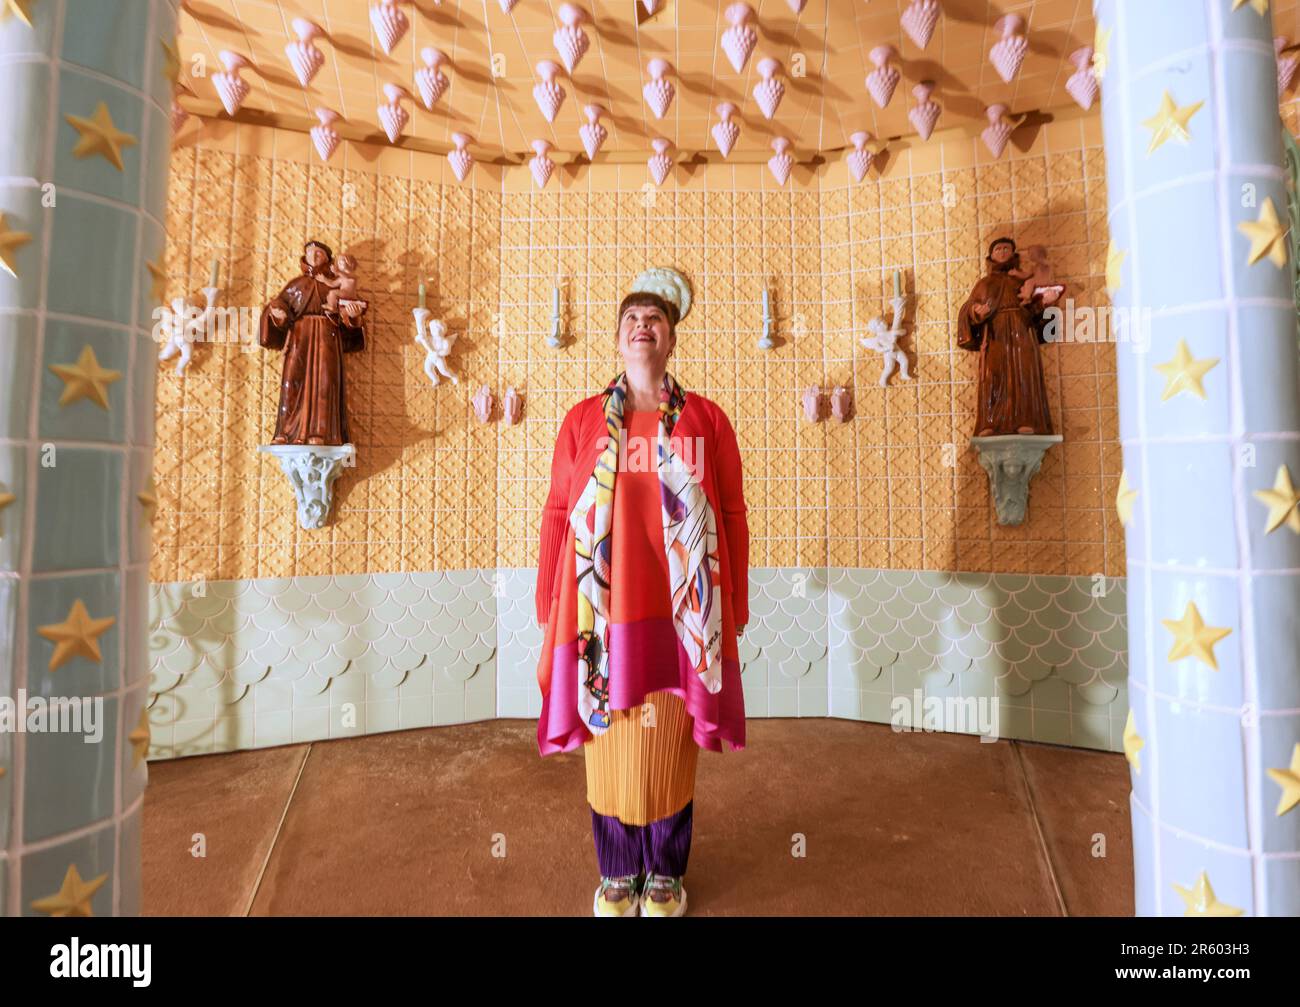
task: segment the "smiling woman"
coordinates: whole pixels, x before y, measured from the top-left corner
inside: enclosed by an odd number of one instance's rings
[[[547,631],[537,674],[544,701],[537,739],[542,756],[585,746],[588,794],[601,879],[593,904],[597,916],[681,916],[685,910],[684,877],[691,838],[693,791],[699,749],[744,748],[744,707],[736,638],[747,619],[748,535],[738,444],[729,420],[716,404],[684,389],[666,369],[690,290],[678,273],[655,269],[642,275],[618,308],[617,343],[626,369],[601,392],[570,408],[559,433],[542,527],[536,615]],[[626,465],[620,447],[628,438],[655,444],[655,465]]]

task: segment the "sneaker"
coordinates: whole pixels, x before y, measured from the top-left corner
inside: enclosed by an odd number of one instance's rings
[[[672,877],[651,873],[641,893],[641,916],[646,917],[679,917],[685,914],[687,897],[681,878]]]
[[[593,914],[597,917],[619,917],[636,916],[640,898],[638,891],[640,875],[621,877],[602,877],[593,901]]]

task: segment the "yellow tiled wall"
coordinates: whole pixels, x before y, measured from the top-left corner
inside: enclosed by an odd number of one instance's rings
[[[287,483],[274,461],[255,451],[273,432],[280,370],[279,354],[237,345],[201,345],[184,379],[162,364],[158,379],[157,518],[152,578],[161,581],[532,565],[555,432],[566,408],[617,374],[612,314],[634,275],[651,264],[675,265],[693,279],[698,305],[680,328],[674,371],[686,386],[718,400],[736,425],[744,458],[754,566],[820,565],[1122,576],[1124,539],[1112,505],[1119,470],[1113,345],[1067,344],[1042,348],[1054,418],[1066,443],[1050,451],[1033,485],[1029,520],[1017,529],[993,521],[985,475],[967,446],[973,423],[975,357],[954,348],[955,312],[980,274],[987,240],[1002,233],[1046,245],[1078,305],[1102,305],[1106,240],[1104,169],[1097,121],[1087,118],[1040,128],[1031,147],[992,163],[975,141],[936,143],[894,154],[860,186],[851,182],[841,161],[797,169],[788,189],[778,189],[762,165],[683,167],[660,191],[648,186],[642,165],[561,168],[548,191],[536,193],[526,170],[476,166],[469,186],[453,182],[441,157],[346,142],[328,166],[311,155],[304,135],[209,122],[197,143],[174,152],[169,212],[168,295],[197,291],[219,258],[225,304],[257,308],[295,274],[303,240],[315,237],[358,256],[362,291],[371,303],[368,349],[347,359],[350,420],[359,463],[338,481],[334,522],[318,532],[298,528]],[[859,344],[869,318],[884,311],[894,268],[905,273],[914,380],[879,388],[879,357]],[[424,277],[431,307],[460,336],[452,360],[462,383],[429,387],[410,313]],[[857,413],[849,424],[804,422],[799,397],[808,385],[852,387]],[[511,384],[525,396],[524,420],[518,427],[475,422],[469,399],[483,383],[500,399]],[[572,344],[559,352],[544,343],[557,274]],[[768,354],[757,350],[762,286],[771,288],[781,346]]]

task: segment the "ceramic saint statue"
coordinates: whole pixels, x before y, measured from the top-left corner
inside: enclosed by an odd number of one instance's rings
[[[325,244],[313,240],[306,244],[300,264],[303,271],[263,308],[259,328],[259,344],[264,348],[284,351],[282,382],[273,444],[340,445],[349,444],[343,354],[365,349],[365,330],[359,320],[366,310],[366,301],[356,299],[354,276],[336,274],[333,252]],[[356,266],[348,259],[343,268],[350,275]]]
[[[1044,339],[1045,310],[1055,304],[1065,289],[1063,285],[1035,286],[1024,299],[1021,294],[1035,270],[1022,270],[1014,240],[1002,236],[989,245],[987,276],[978,281],[958,313],[958,347],[978,354],[977,418],[974,432],[978,437],[1021,434],[1048,435],[1053,433],[1039,348]]]

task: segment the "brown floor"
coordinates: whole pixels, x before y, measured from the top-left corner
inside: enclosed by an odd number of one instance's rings
[[[1122,755],[1005,741],[983,745],[973,736],[892,732],[888,726],[839,720],[758,719],[748,722],[745,752],[701,755],[695,801],[695,832],[686,882],[694,915],[1131,915],[1133,908],[1129,781]],[[532,722],[514,719],[152,763],[144,816],[144,912],[149,915],[588,915],[597,877],[581,752],[539,759]],[[197,832],[206,838],[206,857],[191,855]]]

